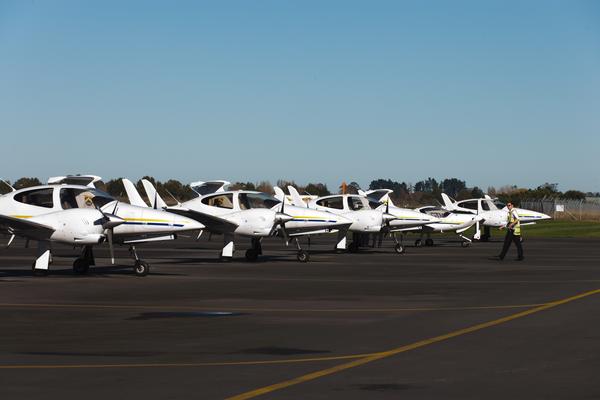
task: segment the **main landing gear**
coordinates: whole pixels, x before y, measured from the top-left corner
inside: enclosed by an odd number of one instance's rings
[[[423,245],[426,246],[430,247],[434,245],[434,240],[429,237],[423,242],[422,238],[417,239],[415,242],[415,247],[422,247]]]
[[[252,246],[250,249],[246,250],[245,257],[247,261],[253,262],[257,261],[259,255],[262,255],[262,251],[261,238],[252,238],[251,241]]]
[[[78,275],[84,275],[88,273],[90,265],[95,265],[95,258],[94,258],[92,246],[85,246],[82,251],[81,256],[75,260],[74,259],[73,266],[73,272]]]

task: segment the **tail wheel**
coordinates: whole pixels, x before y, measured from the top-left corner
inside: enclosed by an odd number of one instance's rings
[[[143,261],[137,260],[134,266],[134,272],[136,276],[141,276],[139,277],[146,276],[149,272],[149,264]]]
[[[304,263],[309,261],[309,253],[303,250],[299,250],[297,254],[297,260]]]
[[[400,244],[396,244],[394,248],[395,252],[399,254],[403,254],[405,251],[405,247]]]

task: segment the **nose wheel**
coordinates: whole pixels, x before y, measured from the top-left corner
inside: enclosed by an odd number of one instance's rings
[[[150,269],[150,267],[148,263],[140,259],[135,248],[135,246],[131,246],[129,250],[135,261],[133,269],[134,274],[137,276],[141,277],[145,276],[149,273]]]
[[[405,250],[404,246],[400,244],[396,244],[394,248],[395,252],[398,254],[402,254],[406,251]]]
[[[134,274],[141,277],[146,276],[149,272],[149,264],[143,261],[139,260],[137,260],[134,265]]]
[[[297,253],[297,260],[304,263],[309,261],[309,254],[307,251],[303,250],[299,250]]]

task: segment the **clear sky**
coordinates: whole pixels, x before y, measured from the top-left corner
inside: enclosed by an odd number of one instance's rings
[[[560,189],[600,191],[600,1],[215,1],[211,2],[189,1],[0,1],[0,176],[11,180],[25,175],[44,178],[67,173],[94,173],[108,178],[124,176],[136,179],[147,174],[159,179],[176,178],[186,182],[203,179],[258,180],[292,179],[300,183],[320,181],[335,189],[343,179],[367,186],[374,177],[413,182],[426,178],[457,177],[484,188],[509,184],[530,187],[557,181]]]

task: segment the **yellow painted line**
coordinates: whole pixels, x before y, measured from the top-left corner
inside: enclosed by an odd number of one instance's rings
[[[195,367],[218,366],[238,366],[280,364],[305,363],[364,358],[373,354],[368,353],[366,354],[360,354],[340,356],[331,356],[306,358],[275,360],[239,361],[219,362],[189,363],[154,363],[120,364],[47,364],[7,365],[0,365],[0,370],[37,369],[96,369],[119,368],[176,368]]]
[[[32,215],[11,215],[11,217],[23,219],[32,218]]]
[[[377,353],[370,354],[363,358],[352,361],[329,368],[317,371],[278,383],[253,390],[227,398],[227,400],[244,400],[252,398],[316,379],[370,363],[385,358],[440,342],[463,335],[471,333],[502,324],[561,305],[586,297],[600,293],[600,289],[595,289],[574,296],[559,300],[521,312],[497,319],[458,330],[449,333],[402,346],[389,350]]]
[[[348,313],[346,312],[359,313],[361,312],[372,313],[434,311],[457,311],[482,310],[527,308],[545,305],[550,303],[504,305],[476,306],[452,307],[423,307],[401,308],[334,308],[330,309],[292,308],[262,308],[240,307],[231,307],[224,305],[218,305],[207,307],[206,305],[200,306],[136,305],[117,305],[95,304],[69,304],[29,303],[0,303],[0,308],[40,308],[44,309],[55,308],[112,309],[137,310],[135,309],[166,310],[193,310],[198,312],[205,311],[211,311],[215,309],[225,309],[229,311],[270,312],[274,313],[278,312],[301,313],[307,312],[316,313]]]

